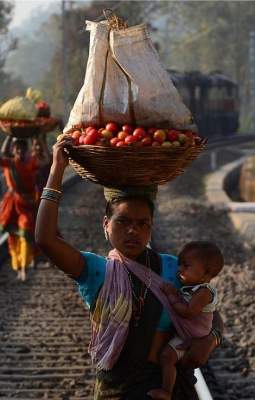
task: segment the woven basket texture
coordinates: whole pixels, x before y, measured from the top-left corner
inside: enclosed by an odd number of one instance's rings
[[[5,134],[20,138],[27,138],[38,135],[41,133],[47,133],[53,130],[57,126],[59,125],[59,120],[55,118],[51,117],[47,118],[41,117],[37,117],[35,120],[31,121],[6,120],[0,120],[0,128]]]
[[[93,146],[86,145],[70,147],[68,150],[70,158],[69,161],[74,170],[83,178],[87,179],[93,182],[107,186],[124,186],[128,185],[135,186],[145,186],[153,184],[164,184],[172,180],[183,173],[184,171],[199,154],[205,146],[206,141],[201,141],[201,143],[194,145],[189,145],[177,148],[159,147],[121,147],[117,148],[113,147]]]

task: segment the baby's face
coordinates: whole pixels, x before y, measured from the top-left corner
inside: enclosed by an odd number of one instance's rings
[[[179,270],[178,274],[181,281],[184,285],[191,285],[209,282],[209,276],[207,275],[205,266],[200,257],[194,251],[190,250],[180,256],[179,261]]]

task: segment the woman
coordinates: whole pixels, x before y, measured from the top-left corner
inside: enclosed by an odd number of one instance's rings
[[[0,166],[2,166],[6,184],[8,189],[3,198],[0,204],[0,230],[9,232],[8,242],[9,250],[11,257],[12,266],[13,270],[17,272],[18,279],[25,281],[27,268],[32,261],[34,256],[34,238],[35,216],[36,211],[35,204],[36,193],[35,190],[35,182],[37,170],[37,162],[28,155],[28,145],[26,141],[21,139],[14,139],[7,137],[1,149],[3,157],[0,157]]]
[[[142,193],[138,194],[115,191],[106,194],[113,200],[108,201],[103,224],[105,234],[114,250],[109,262],[103,257],[89,253],[80,252],[56,235],[57,225],[58,205],[61,194],[61,183],[68,159],[64,149],[72,144],[72,138],[64,134],[60,141],[53,146],[53,162],[47,185],[43,192],[36,223],[36,241],[52,261],[63,271],[78,282],[81,295],[90,308],[92,324],[92,337],[89,351],[96,364],[97,368],[94,400],[113,399],[138,400],[150,398],[147,394],[149,390],[157,387],[161,382],[161,373],[158,361],[160,351],[169,339],[170,318],[153,292],[156,288],[154,279],[160,275],[178,286],[177,271],[177,259],[170,255],[159,255],[147,247],[151,234],[153,208],[150,195]],[[192,339],[187,345],[186,354],[178,370],[177,381],[173,398],[177,400],[197,399],[194,387],[194,376],[191,368],[197,367],[207,361],[209,354],[219,343],[219,336],[222,329],[221,319],[215,314],[213,330],[208,336],[198,339]],[[143,282],[137,278],[136,268],[143,268]]]
[[[52,160],[51,159],[51,155],[48,148],[46,139],[45,134],[40,135],[42,136],[32,138],[31,156],[36,160],[38,167],[36,179],[36,200],[39,207],[40,197],[43,189],[46,184],[49,174]]]

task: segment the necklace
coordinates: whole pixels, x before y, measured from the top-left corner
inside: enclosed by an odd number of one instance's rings
[[[130,273],[127,268],[127,270],[130,283],[133,297],[135,301],[133,304],[133,309],[134,327],[138,327],[142,315],[146,297],[148,293],[148,289],[150,289],[152,280],[151,273],[150,258],[149,260],[148,250],[146,250],[146,268],[147,266],[145,283],[142,282],[140,288],[140,293],[139,297],[136,293],[134,284]]]

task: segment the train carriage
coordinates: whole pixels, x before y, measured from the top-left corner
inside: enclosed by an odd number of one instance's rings
[[[237,132],[239,127],[239,105],[238,86],[236,82],[231,79],[226,75],[219,71],[215,71],[208,74],[204,74],[198,71],[187,72],[183,73],[175,70],[168,70],[169,74],[174,84],[182,97],[184,102],[191,111],[200,132],[207,136],[231,135]]]

